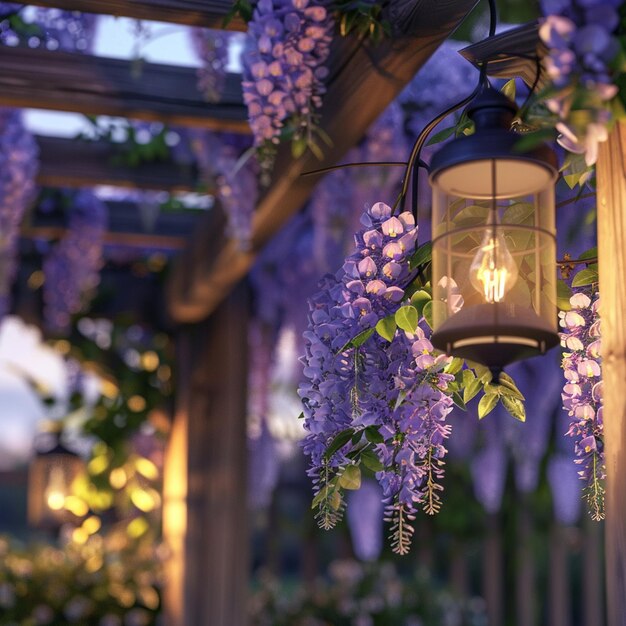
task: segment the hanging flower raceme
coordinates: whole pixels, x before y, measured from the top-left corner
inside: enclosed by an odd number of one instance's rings
[[[356,236],[356,249],[336,276],[326,276],[320,285],[321,289],[310,301],[309,329],[305,334],[304,374],[307,380],[299,389],[305,408],[305,427],[309,433],[304,443],[304,450],[311,460],[310,474],[314,483],[318,522],[324,529],[334,526],[344,510],[343,489],[356,489],[360,484],[360,464],[374,471],[383,491],[385,518],[391,525],[391,541],[394,550],[402,555],[408,551],[412,532],[410,523],[418,507],[432,515],[439,510],[445,439],[449,436],[450,428],[444,421],[452,406],[448,385],[455,377],[443,371],[448,361],[446,356],[434,356],[427,325],[418,322],[416,309],[404,305],[408,300],[404,288],[413,278],[409,260],[414,251],[417,233],[413,216],[407,212],[393,217],[391,207],[377,202],[362,217],[363,228]],[[405,321],[402,309],[407,309]]]
[[[576,463],[582,467],[578,475],[586,484],[584,491],[592,518],[597,520],[604,519],[604,496],[605,460],[603,448],[603,406],[602,397],[600,320],[598,316],[599,299],[597,292],[590,295],[581,290],[570,298],[571,310],[560,313],[560,325],[564,329],[561,335],[561,344],[564,349],[562,364],[566,381],[562,395],[564,408],[572,420],[567,434],[575,439],[575,447]]]
[[[205,96],[209,102],[216,102],[220,99],[226,80],[226,69],[229,58],[229,47],[230,35],[224,31],[200,28],[194,28],[191,32],[191,38],[195,49],[203,64],[198,71],[198,88]]]
[[[325,90],[323,82],[328,73],[325,64],[329,54],[332,24],[325,6],[311,3],[306,0],[260,0],[256,5],[252,19],[249,23],[243,73],[243,90],[256,147],[260,149],[262,169],[266,172],[272,167],[275,150],[275,145],[279,143],[282,135],[292,137],[294,152],[299,155],[308,147],[319,150],[314,138],[316,115],[322,104],[322,96]]]
[[[193,132],[190,138],[190,146],[204,178],[211,184],[215,182],[217,189],[216,195],[228,218],[228,235],[237,241],[241,249],[249,249],[252,232],[252,219],[258,196],[258,185],[254,160],[248,160],[243,166],[240,162],[241,155],[248,145],[245,136],[220,133]]]
[[[19,229],[25,211],[34,198],[35,190],[35,179],[38,169],[38,147],[31,134],[25,130],[19,110],[0,108],[0,318],[8,312],[10,304],[9,298],[17,264]]]
[[[44,261],[43,267],[45,276],[44,291],[44,312],[47,328],[56,333],[65,333],[69,328],[72,315],[80,312],[88,300],[92,297],[100,279],[99,274],[103,261],[104,234],[107,227],[107,207],[90,191],[84,190],[76,195],[70,215],[67,234],[51,251]]]
[[[548,75],[552,81],[553,92],[546,103],[550,111],[558,117],[556,128],[561,134],[559,141],[570,152],[584,154],[587,165],[592,165],[597,159],[599,142],[605,141],[608,136],[607,126],[611,120],[612,115],[609,103],[618,93],[616,79],[620,70],[615,62],[623,47],[615,33],[620,21],[619,12],[621,0],[542,0],[542,6],[545,17],[539,31],[540,37],[549,49],[549,53],[545,60]]]

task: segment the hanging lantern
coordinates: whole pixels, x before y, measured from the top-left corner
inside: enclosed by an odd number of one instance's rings
[[[514,103],[498,91],[487,86],[468,107],[467,114],[475,123],[475,134],[456,138],[438,151],[432,158],[430,180],[433,191],[433,345],[449,354],[469,359],[489,366],[496,376],[507,363],[543,353],[558,343],[556,300],[556,250],[554,204],[554,184],[558,174],[555,154],[545,145],[523,152],[518,149],[520,135],[509,130],[517,109]]]
[[[63,446],[60,442],[58,434],[54,434],[54,446],[49,450],[37,452],[29,468],[28,499],[28,520],[30,525],[34,527],[54,530],[66,523],[72,523],[78,521],[80,511],[73,501],[77,499],[71,495],[71,488],[73,481],[84,471],[84,463],[80,457]]]

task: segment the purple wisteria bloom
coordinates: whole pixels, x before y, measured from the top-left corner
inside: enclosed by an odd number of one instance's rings
[[[576,463],[581,466],[578,477],[586,483],[585,494],[592,518],[598,520],[604,518],[604,489],[605,467],[602,414],[603,410],[600,347],[600,320],[598,316],[599,297],[597,293],[587,293],[583,290],[573,295],[570,300],[572,310],[560,313],[560,324],[563,329],[561,336],[561,344],[564,349],[562,363],[566,382],[562,393],[563,405],[570,418],[570,426],[567,434],[575,439]]]
[[[309,5],[308,0],[260,0],[256,5],[252,19],[248,25],[247,42],[244,56],[243,83],[244,101],[248,108],[249,120],[257,148],[279,143],[282,131],[288,123],[297,134],[302,135],[310,132],[315,112],[320,108],[325,87],[323,81],[328,73],[325,63],[328,57],[332,28],[332,23],[325,7]]]
[[[587,165],[595,164],[598,154],[598,144],[606,140],[608,136],[607,126],[611,118],[611,111],[607,103],[618,93],[613,63],[620,52],[621,46],[615,32],[619,22],[618,10],[621,3],[617,0],[542,0],[542,7],[545,17],[540,27],[539,35],[550,51],[545,60],[547,72],[556,89],[546,103],[550,111],[558,116],[557,129],[561,134],[558,142],[571,152],[584,154]]]
[[[393,248],[394,261],[389,261],[389,249],[407,236],[414,242],[418,231],[410,213],[393,216],[390,206],[376,202],[361,217],[363,227],[355,236],[356,249],[337,274],[323,279],[319,292],[310,301],[309,329],[305,332],[304,381],[299,390],[304,406],[306,437],[302,447],[311,460],[310,474],[314,482],[319,524],[331,528],[342,513],[343,505],[339,478],[364,453],[380,465],[376,477],[382,488],[386,519],[391,523],[392,549],[401,554],[408,552],[412,531],[410,523],[419,507],[431,515],[439,510],[443,459],[447,451],[444,444],[451,430],[445,421],[453,403],[446,390],[452,376],[442,373],[447,361],[445,357],[435,356],[426,330],[418,326],[413,333],[397,330],[391,343],[373,332],[378,320],[394,314],[406,299],[404,288],[413,277],[408,262],[413,246]],[[343,444],[329,448],[344,432],[348,437]],[[352,340],[369,330],[369,336],[356,344]]]

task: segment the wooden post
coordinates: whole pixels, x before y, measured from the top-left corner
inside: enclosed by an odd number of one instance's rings
[[[607,474],[605,535],[607,600],[607,626],[626,626],[626,489],[623,484],[626,473],[626,374],[626,180],[624,168],[624,150],[626,146],[626,127],[620,122],[612,132],[608,141],[601,144],[597,166],[598,220],[598,248],[599,252],[602,334],[602,371],[604,383],[604,415],[605,447]]]
[[[165,595],[167,626],[246,626],[247,594],[249,571],[246,455],[247,303],[246,291],[241,285],[206,322],[180,331],[178,362],[178,404],[173,434],[180,433],[177,440],[171,442],[168,463],[173,464],[180,482],[178,497],[179,522],[178,535],[167,525],[166,540],[176,539],[179,543],[171,545],[172,557],[166,564],[167,588]],[[171,465],[166,470],[171,486],[177,479]],[[187,505],[180,509],[181,498],[185,498]],[[180,539],[180,530],[185,533],[184,542]]]

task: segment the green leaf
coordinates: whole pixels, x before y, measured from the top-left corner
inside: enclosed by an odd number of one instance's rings
[[[463,399],[466,404],[473,399],[483,387],[481,380],[477,378],[475,378],[466,385],[464,380]]]
[[[336,490],[331,493],[330,497],[330,501],[331,505],[334,510],[339,510],[342,500],[341,501],[341,496],[338,490]]]
[[[500,372],[499,385],[501,389],[501,395],[505,395],[509,397],[515,397],[522,401],[525,399],[523,395],[518,388],[513,378],[504,372]]]
[[[452,399],[455,405],[456,405],[460,408],[465,411],[467,410],[466,407],[464,400],[460,393],[456,391],[452,392]]]
[[[307,140],[305,137],[293,138],[291,149],[293,158],[296,159],[302,156],[306,150],[307,146]]]
[[[311,509],[315,509],[328,495],[332,488],[334,490],[334,486],[330,484],[326,484],[319,490],[313,499],[311,503]]]
[[[381,435],[377,426],[372,425],[365,428],[365,436],[368,441],[375,444],[382,443],[384,442],[384,437]]]
[[[304,419],[305,417],[305,416],[304,412],[302,412],[298,415],[297,419]]]
[[[336,352],[336,354],[340,354],[347,350],[351,348],[357,348],[364,344],[372,335],[376,330],[373,328],[369,328],[359,333],[345,344],[341,349]]]
[[[501,89],[502,93],[513,101],[515,101],[516,97],[516,83],[514,78],[512,78],[503,85]]]
[[[409,261],[409,267],[413,269],[425,264],[431,261],[432,255],[432,243],[429,241],[419,246],[415,252],[411,257]]]
[[[374,472],[382,471],[383,466],[376,454],[371,450],[365,450],[361,455],[361,461],[364,466]]]
[[[378,321],[375,328],[376,332],[383,338],[390,342],[393,340],[397,326],[396,320],[394,315],[392,314]]]
[[[593,259],[597,258],[598,254],[598,250],[596,246],[580,254],[579,258],[580,260]]]
[[[354,429],[349,428],[342,431],[336,435],[327,449],[325,455],[326,459],[330,459],[333,455],[336,452],[346,444],[352,437],[354,433]]]
[[[456,375],[460,371],[461,371],[465,362],[463,358],[454,357],[450,363],[446,366],[444,370],[447,374]]]
[[[492,394],[490,393],[483,396],[480,401],[478,407],[478,415],[479,419],[483,419],[487,415],[494,409],[498,402],[499,398],[498,394]]]
[[[428,146],[439,143],[444,141],[455,134],[456,130],[456,126],[451,126],[440,131],[433,135],[430,139],[427,144]]]
[[[433,314],[432,312],[433,304],[432,300],[425,304],[422,311],[422,315],[425,320],[431,329],[433,328]]]
[[[375,331],[376,330],[372,328],[362,331],[351,340],[351,346],[356,348],[362,345],[372,336]]]
[[[557,305],[560,310],[567,311],[571,309],[570,300],[573,293],[571,289],[564,280],[557,280]]]
[[[411,297],[410,301],[412,306],[416,309],[418,314],[418,318],[422,317],[424,306],[432,299],[430,295],[424,290],[417,290]]]
[[[411,304],[398,309],[395,314],[395,320],[399,328],[409,333],[414,333],[417,327],[419,319],[417,310]]]
[[[526,416],[524,403],[522,401],[515,397],[504,395],[501,398],[503,405],[508,412],[512,416],[516,419],[522,422],[526,422]]]
[[[342,488],[349,490],[358,490],[361,485],[361,473],[360,468],[356,465],[348,465],[339,478],[338,483]]]
[[[578,272],[575,276],[572,281],[572,287],[578,287],[590,285],[599,281],[599,277],[597,268],[589,267]]]

